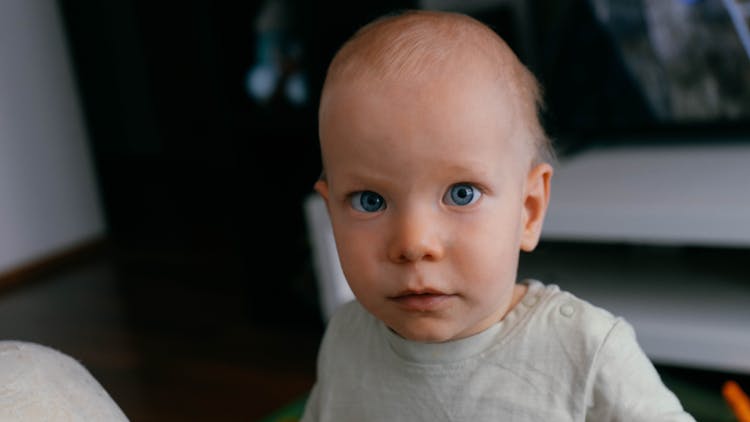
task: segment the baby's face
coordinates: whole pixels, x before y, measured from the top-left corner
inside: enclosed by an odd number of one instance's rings
[[[524,217],[524,189],[531,161],[529,149],[520,139],[522,128],[512,100],[498,86],[473,77],[453,77],[435,81],[393,81],[351,86],[341,82],[329,89],[320,113],[320,137],[327,179],[315,186],[327,201],[342,267],[351,289],[363,306],[403,337],[416,341],[439,342],[465,337],[479,332],[501,319],[509,307],[513,296]]]

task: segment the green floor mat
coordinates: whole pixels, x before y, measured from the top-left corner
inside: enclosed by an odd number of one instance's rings
[[[298,422],[302,415],[307,398],[306,394],[281,408],[270,415],[258,421],[259,422]]]

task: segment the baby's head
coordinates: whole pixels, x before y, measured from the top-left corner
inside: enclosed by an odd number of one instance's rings
[[[351,89],[359,83],[371,88],[373,84],[397,81],[406,84],[419,84],[432,83],[453,84],[452,78],[481,78],[480,82],[500,89],[512,105],[517,123],[525,126],[524,137],[517,140],[528,143],[533,150],[535,162],[551,162],[555,161],[553,148],[538,119],[538,112],[542,103],[540,88],[533,74],[522,64],[504,41],[491,29],[479,21],[463,14],[429,11],[409,11],[400,14],[385,16],[363,27],[341,47],[330,64],[324,86],[320,110],[324,112],[326,103],[333,89],[343,84],[345,90]]]
[[[379,19],[358,31],[337,53],[329,68],[320,103],[319,126],[324,175],[315,187],[327,202],[342,268],[353,292],[362,305],[400,335],[411,340],[435,342],[462,338],[479,332],[503,318],[523,294],[523,287],[515,284],[519,251],[535,249],[548,202],[553,153],[538,119],[539,90],[533,75],[522,65],[507,45],[488,27],[468,16],[444,12],[412,11]]]

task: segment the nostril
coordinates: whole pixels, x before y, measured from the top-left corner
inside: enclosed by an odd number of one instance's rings
[[[414,252],[406,250],[401,250],[401,251],[391,255],[392,260],[398,263],[406,263],[416,261],[420,259],[419,254],[415,254]]]
[[[414,249],[403,251],[400,255],[398,259],[402,262],[413,262],[428,259],[432,257],[431,253],[425,249]]]

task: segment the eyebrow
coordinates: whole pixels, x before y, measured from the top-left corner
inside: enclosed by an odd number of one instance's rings
[[[484,181],[490,178],[490,172],[476,165],[457,163],[445,164],[445,170],[441,173],[444,175],[449,173],[454,175],[452,182],[458,183],[463,181],[468,182],[472,181],[477,182]],[[345,181],[343,183],[347,190],[370,186],[381,186],[393,183],[395,181],[387,176],[382,176],[374,174],[347,173],[340,179]]]
[[[460,164],[454,163],[446,166],[446,171],[448,171],[460,174],[469,174],[474,177],[485,178],[489,176],[489,171],[483,168],[479,165],[464,164]]]
[[[382,177],[377,175],[366,175],[351,173],[347,173],[343,175],[342,179],[344,184],[348,186],[355,186],[359,185],[363,186],[368,185],[381,185],[391,183],[393,182],[386,177]]]

